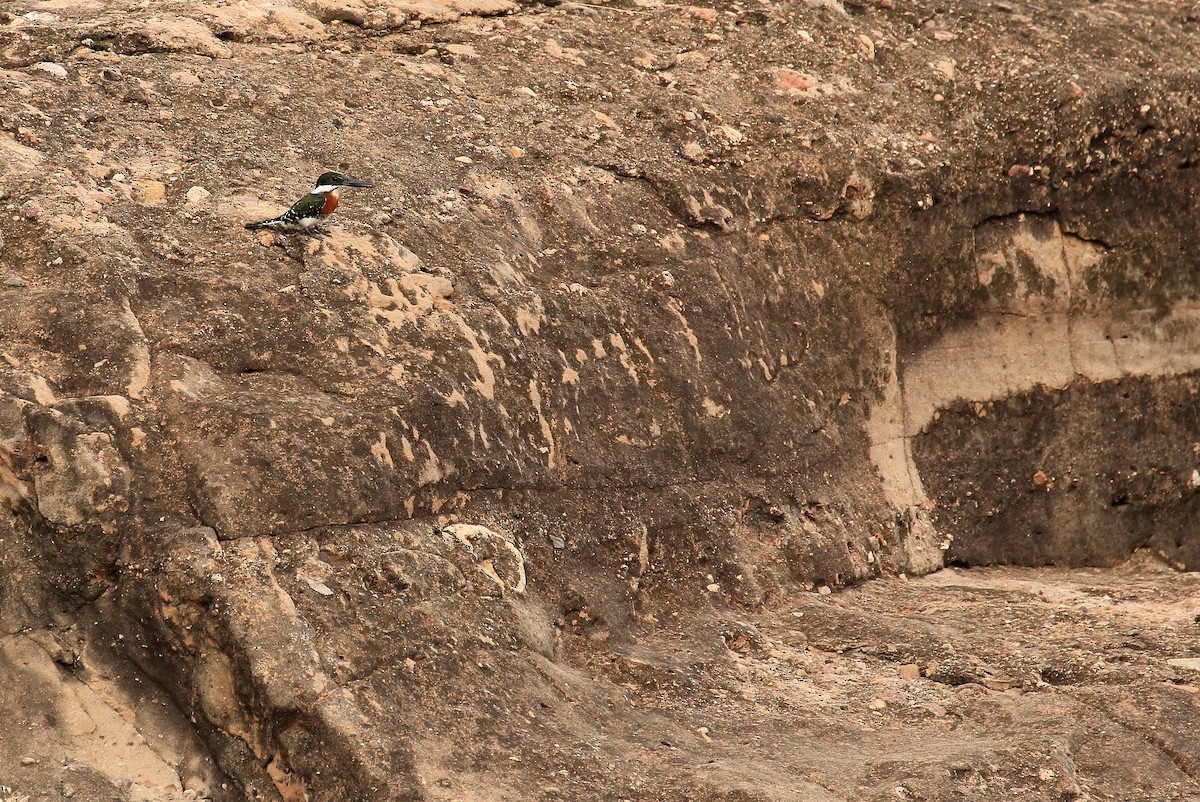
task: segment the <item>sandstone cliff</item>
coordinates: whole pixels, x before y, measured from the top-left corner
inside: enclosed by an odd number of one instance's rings
[[[1191,578],[1155,570],[1150,555],[1180,570],[1197,566],[1200,335],[1195,224],[1198,16],[1172,2],[762,1],[689,6],[652,0],[524,5],[505,0],[241,0],[237,2],[12,0],[0,14],[0,499],[0,674],[2,798],[284,800],[707,800],[1180,798],[1200,791],[1189,639]],[[283,210],[326,168],[373,179],[376,189],[347,192],[324,240],[250,233],[241,224]],[[1103,567],[1119,573],[947,572],[916,580],[947,564]]]

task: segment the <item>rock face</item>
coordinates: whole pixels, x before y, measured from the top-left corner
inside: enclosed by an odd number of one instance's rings
[[[278,800],[609,799],[1180,798],[1198,792],[1186,643],[1122,629],[1190,627],[1186,577],[1154,572],[1149,556],[1194,569],[1200,423],[1194,412],[1200,338],[1196,296],[1194,19],[1168,3],[805,2],[679,6],[662,3],[520,5],[504,0],[79,3],[14,0],[0,15],[0,543],[0,674],[0,712],[30,738],[0,734],[0,779],[16,798]],[[375,190],[347,190],[326,239],[250,233],[241,224],[283,210],[326,168],[373,179]],[[951,563],[1113,567],[1137,556],[1124,573],[947,573],[903,583]],[[1047,591],[1059,629],[1038,642]]]

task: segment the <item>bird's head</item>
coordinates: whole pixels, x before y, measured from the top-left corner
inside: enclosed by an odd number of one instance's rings
[[[339,172],[325,172],[320,175],[316,181],[315,192],[327,192],[339,187],[345,186],[349,187],[370,188],[374,185],[369,182],[349,177]]]

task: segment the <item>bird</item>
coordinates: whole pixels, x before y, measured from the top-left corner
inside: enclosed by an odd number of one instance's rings
[[[255,222],[246,223],[245,228],[251,230],[269,228],[287,232],[292,231],[310,234],[323,235],[329,232],[318,224],[336,209],[339,203],[338,191],[343,187],[372,188],[373,183],[349,177],[339,172],[324,172],[317,178],[314,188],[295,203],[285,212],[277,217]]]

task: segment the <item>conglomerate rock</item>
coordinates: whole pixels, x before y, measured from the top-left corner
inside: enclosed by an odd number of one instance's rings
[[[1153,571],[1150,554],[1182,570],[1196,568],[1197,358],[1196,18],[1172,2],[765,1],[683,6],[652,0],[524,5],[502,0],[11,2],[0,13],[0,398],[0,799],[521,800],[1170,799],[1199,794],[1187,628],[1195,624],[1186,577]],[[328,168],[372,179],[376,188],[347,191],[325,239],[244,231],[242,223],[281,211]],[[917,576],[957,562],[1115,567],[1138,555],[1124,572]]]

